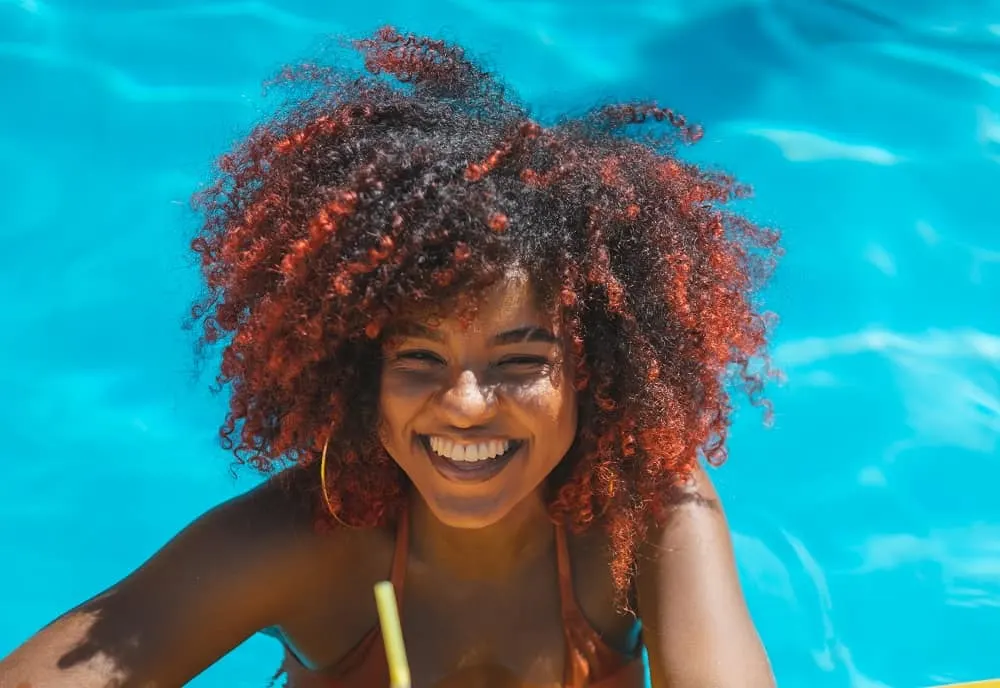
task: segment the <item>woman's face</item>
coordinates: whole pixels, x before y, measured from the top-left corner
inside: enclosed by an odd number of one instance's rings
[[[381,437],[388,452],[404,470],[438,519],[452,527],[479,528],[494,524],[536,491],[572,445],[576,430],[577,406],[572,381],[572,363],[565,359],[562,333],[552,316],[539,308],[527,278],[513,277],[499,283],[483,296],[474,320],[464,326],[454,318],[402,322],[385,347],[380,391]]]

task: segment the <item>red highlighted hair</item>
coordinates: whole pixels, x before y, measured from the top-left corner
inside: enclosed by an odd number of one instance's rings
[[[455,45],[385,29],[352,44],[364,57],[365,73],[312,64],[287,69],[277,81],[291,91],[288,104],[220,160],[215,182],[195,199],[205,221],[191,247],[199,255],[208,292],[192,311],[202,324],[202,343],[223,347],[219,383],[230,391],[230,406],[220,437],[239,460],[265,471],[288,462],[314,464],[328,439],[330,451],[326,482],[337,521],[366,527],[393,519],[405,497],[405,478],[376,437],[381,332],[401,313],[448,304],[480,292],[516,264],[530,275],[541,298],[559,310],[569,337],[580,401],[580,430],[572,450],[548,481],[551,514],[582,530],[596,524],[609,530],[613,547],[612,572],[621,592],[629,586],[635,549],[652,521],[662,516],[670,492],[692,472],[700,455],[715,464],[723,462],[731,407],[729,382],[736,380],[756,403],[761,401],[770,321],[754,297],[776,259],[778,236],[732,212],[727,203],[747,191],[731,179],[679,160],[676,147],[701,135],[679,115],[649,103],[601,106],[581,117],[543,126],[528,115],[496,78],[476,65]]]

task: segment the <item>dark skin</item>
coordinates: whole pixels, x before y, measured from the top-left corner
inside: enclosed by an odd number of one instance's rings
[[[414,483],[403,627],[415,687],[554,688],[562,685],[564,647],[557,584],[553,529],[541,497],[541,483],[563,456],[575,430],[575,397],[567,381],[556,320],[535,306],[524,282],[514,277],[489,296],[472,328],[446,321],[425,329],[411,327],[387,346],[381,393],[383,443]],[[378,621],[371,586],[388,575],[396,535],[392,529],[344,529],[317,534],[306,488],[317,477],[313,469],[289,469],[261,486],[206,513],[124,580],[47,626],[0,663],[0,688],[82,688],[180,686],[253,634],[265,629],[280,637],[308,667],[320,673],[334,665]],[[728,527],[708,475],[699,470],[663,525],[653,530],[638,556],[637,617],[619,613],[607,561],[608,541],[598,528],[570,539],[575,591],[583,613],[608,644],[629,655],[635,651],[640,623],[649,658],[653,688],[773,687],[771,670],[740,591]],[[432,471],[415,435],[446,434],[457,441],[476,433],[476,438],[517,438],[526,448],[497,476],[478,484],[455,483]],[[496,334],[512,331],[523,335],[500,342]],[[528,335],[541,328],[555,336]]]

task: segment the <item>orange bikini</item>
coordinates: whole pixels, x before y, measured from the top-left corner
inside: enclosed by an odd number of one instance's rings
[[[566,688],[643,688],[645,684],[645,668],[641,657],[630,658],[609,647],[587,621],[578,607],[572,585],[569,551],[564,527],[556,525],[557,559],[562,618],[567,650],[563,684]],[[327,675],[322,676],[307,669],[288,651],[280,673],[286,674],[288,688],[383,688],[389,685],[388,667],[382,646],[380,628],[376,625],[347,653]],[[409,527],[407,514],[405,510],[398,524],[390,578],[396,590],[397,602],[401,607],[408,554]]]

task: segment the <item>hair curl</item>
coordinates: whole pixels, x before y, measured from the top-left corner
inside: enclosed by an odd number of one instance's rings
[[[637,544],[651,521],[662,516],[670,490],[690,475],[701,453],[712,465],[722,463],[732,404],[726,382],[734,374],[754,403],[763,404],[770,316],[757,308],[755,296],[778,256],[778,234],[734,214],[725,204],[749,191],[725,175],[700,169],[675,157],[677,143],[697,141],[701,132],[672,111],[647,103],[606,105],[546,127],[534,121],[494,77],[467,58],[460,47],[386,28],[351,44],[363,55],[365,72],[309,63],[284,70],[275,82],[292,90],[286,105],[219,161],[217,180],[194,199],[205,220],[191,246],[199,256],[208,293],[191,309],[204,345],[223,345],[218,383],[232,392],[221,441],[240,461],[265,472],[288,462],[311,465],[328,439],[332,450],[326,478],[336,521],[368,527],[393,519],[405,498],[406,479],[376,438],[381,333],[397,314],[479,293],[515,264],[527,271],[543,296],[560,309],[575,363],[581,418],[574,448],[550,479],[550,512],[579,530],[596,523],[608,528],[613,546],[612,575],[620,592],[629,586]]]

